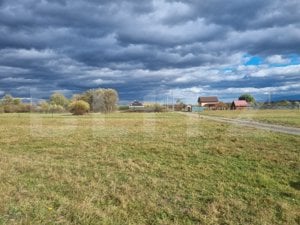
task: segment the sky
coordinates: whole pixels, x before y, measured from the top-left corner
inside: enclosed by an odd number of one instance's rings
[[[126,0],[122,1],[92,0],[0,0],[0,96],[7,94],[23,98],[46,99],[54,92],[60,92],[70,97],[74,94],[93,88],[113,88],[118,91],[121,102],[129,102],[134,100],[167,102],[171,99],[180,99],[187,103],[196,103],[198,96],[218,96],[221,101],[229,102],[245,93],[251,93],[259,102],[268,100],[270,92],[273,99],[300,99],[300,0],[232,0],[228,1],[220,0]]]

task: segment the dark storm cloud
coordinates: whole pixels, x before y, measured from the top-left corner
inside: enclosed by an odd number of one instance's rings
[[[174,0],[128,0],[124,1],[92,0],[87,1],[81,0],[0,0],[0,93],[9,92],[19,96],[31,94],[46,97],[53,91],[58,90],[68,95],[91,88],[104,87],[117,88],[123,99],[132,99],[136,96],[152,96],[156,93],[167,92],[172,89],[186,89],[199,90],[203,93],[211,93],[232,88],[273,88],[296,84],[300,69],[286,65],[286,70],[279,70],[281,77],[270,68],[258,67],[255,71],[248,67],[228,73],[223,72],[226,68],[243,66],[244,55],[259,55],[264,58],[273,57],[288,57],[290,53],[298,56],[300,52],[300,4],[297,0],[280,1],[276,0],[247,0],[243,1],[235,0],[229,2],[220,0],[203,1],[189,0],[184,1]],[[258,76],[250,76],[253,72]]]
[[[190,4],[192,13],[186,19],[205,18],[209,23],[220,24],[239,30],[258,29],[277,26],[284,26],[288,24],[299,24],[300,18],[299,12],[300,8],[299,2],[296,0],[281,1],[277,0],[270,0],[260,1],[246,0],[242,1],[238,0],[225,1],[219,0],[204,1],[190,0],[180,1],[180,2]],[[175,1],[171,0],[167,2],[178,2],[177,0]]]

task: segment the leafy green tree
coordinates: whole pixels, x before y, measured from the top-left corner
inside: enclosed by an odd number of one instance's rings
[[[86,102],[82,100],[78,100],[80,101],[75,101],[71,103],[70,102],[69,108],[70,112],[75,115],[82,115],[88,112],[89,112],[90,108],[89,104]]]
[[[13,104],[16,105],[20,105],[22,103],[21,100],[22,99],[16,98],[13,99]]]
[[[4,96],[1,101],[2,105],[12,105],[14,102],[14,98],[10,95],[8,94]]]
[[[62,94],[57,92],[53,94],[52,94],[50,98],[50,104],[54,105],[63,106],[61,107],[66,108],[68,106],[69,102],[69,100]]]
[[[248,102],[249,103],[254,103],[255,102],[255,98],[250,94],[244,94],[240,96],[239,99],[240,100],[244,100]]]

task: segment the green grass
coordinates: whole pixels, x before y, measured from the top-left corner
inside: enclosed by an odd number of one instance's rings
[[[0,224],[150,224],[283,224],[300,224],[300,172],[299,151],[300,141],[299,136],[279,134],[250,128],[241,128],[226,124],[186,117],[175,113],[144,114],[140,113],[135,114],[117,113],[109,115],[94,114],[77,117],[69,115],[48,115],[32,114],[14,115],[0,114]]]
[[[296,109],[294,110],[227,110],[223,111],[219,110],[215,111],[214,110],[206,111],[202,112],[206,115],[208,115],[221,116],[231,118],[235,118],[251,120],[268,123],[282,125],[295,127],[299,127],[300,129],[300,110]]]

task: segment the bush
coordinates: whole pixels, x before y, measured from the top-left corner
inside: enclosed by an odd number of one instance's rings
[[[75,101],[70,104],[69,107],[70,112],[74,115],[82,115],[88,112],[90,109],[89,103],[86,102],[82,100],[78,100],[80,101]]]
[[[4,110],[2,106],[0,106],[0,113],[4,113]]]
[[[32,106],[29,104],[24,104],[22,103],[18,105],[17,110],[18,113],[25,113],[33,111],[32,110]]]
[[[166,109],[165,108],[165,107],[158,104],[151,104],[153,105],[148,105],[144,107],[138,108],[140,107],[133,108],[135,107],[131,108],[128,108],[130,109],[125,112],[138,112],[143,113],[143,112],[147,113],[158,112],[165,112],[168,110]]]
[[[48,113],[50,110],[50,106],[47,102],[43,101],[39,103],[38,106],[38,112]]]
[[[65,112],[65,110],[63,106],[55,104],[50,104],[49,107],[49,112],[53,114],[54,113],[60,113]]]
[[[118,110],[120,111],[129,110],[129,106],[123,105],[124,106],[119,106]]]
[[[164,112],[164,107],[158,104],[154,104],[153,108],[154,112]]]
[[[3,108],[5,113],[12,113],[17,112],[17,106],[13,105],[4,105]]]

